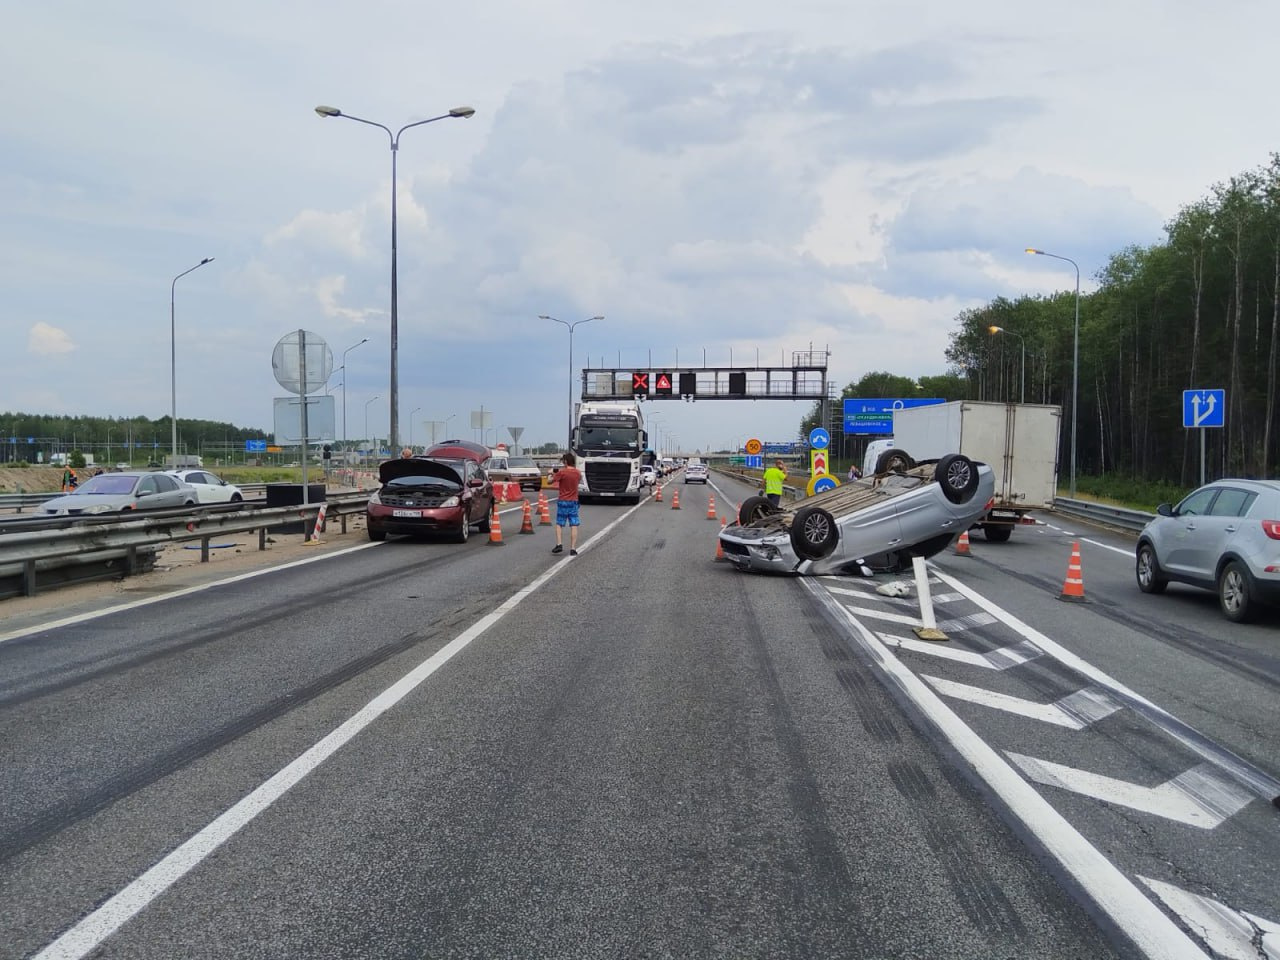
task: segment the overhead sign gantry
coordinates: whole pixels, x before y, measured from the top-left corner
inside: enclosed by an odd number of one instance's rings
[[[824,399],[827,395],[826,351],[795,352],[791,366],[753,366],[665,368],[585,368],[582,372],[582,399],[586,401],[666,399],[701,400],[805,400]]]

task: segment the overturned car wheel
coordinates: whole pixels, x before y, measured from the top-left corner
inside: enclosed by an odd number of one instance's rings
[[[800,558],[810,560],[816,560],[830,555],[836,547],[839,535],[834,518],[831,513],[821,507],[812,506],[799,509],[791,525],[790,537],[793,548]]]
[[[877,460],[875,467],[875,474],[894,473],[904,473],[914,467],[915,463],[906,451],[898,449],[890,449],[883,452]]]
[[[973,462],[967,457],[961,454],[951,454],[941,458],[935,469],[935,478],[941,483],[944,495],[950,502],[958,504],[968,502],[973,496],[978,486],[978,474]]]
[[[779,512],[779,508],[774,505],[766,496],[753,496],[746,499],[739,508],[738,521],[740,525],[747,525],[768,515]]]

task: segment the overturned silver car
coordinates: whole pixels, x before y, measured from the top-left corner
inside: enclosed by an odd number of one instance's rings
[[[752,497],[742,503],[738,523],[724,528],[719,536],[724,557],[741,570],[788,574],[829,574],[908,570],[912,557],[929,557],[943,550],[959,534],[984,517],[994,494],[994,474],[989,466],[952,453],[936,461],[925,461],[910,469],[877,474],[807,498],[779,510],[763,497]]]

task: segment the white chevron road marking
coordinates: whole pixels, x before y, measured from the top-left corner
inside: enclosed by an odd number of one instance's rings
[[[919,640],[913,637],[902,637],[886,634],[877,634],[878,638],[892,650],[905,649],[985,669],[1002,671],[1035,659],[1041,655],[1040,649],[1028,640],[1006,647],[982,653]]]
[[[1213,829],[1243,808],[1253,799],[1249,792],[1220,773],[1211,764],[1201,764],[1160,785],[1149,787],[1007,751],[1005,755],[1033,781],[1203,829]]]
[[[1172,912],[1180,916],[1197,937],[1219,957],[1229,960],[1258,960],[1264,956],[1273,960],[1280,960],[1280,924],[1243,911],[1238,911],[1210,898],[1195,894],[1173,885],[1139,875],[1138,879],[1148,886]]]
[[[1120,705],[1108,699],[1101,691],[1081,690],[1053,703],[1041,703],[937,677],[921,674],[922,678],[943,695],[1005,712],[1078,731],[1118,710]]]

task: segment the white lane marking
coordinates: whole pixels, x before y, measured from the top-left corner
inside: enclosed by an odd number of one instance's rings
[[[937,695],[838,602],[818,586],[802,579],[799,583],[837,618],[849,625],[854,639],[943,737],[969,764],[1005,805],[1010,814],[1038,839],[1045,850],[1146,957],[1156,960],[1209,960],[1208,956],[1125,875],[1072,826],[1015,769],[973,731]]]
[[[0,644],[33,634],[93,620],[98,618],[160,602],[164,602],[218,587],[251,579],[263,575],[341,556],[357,551],[382,546],[377,543],[369,542],[354,546],[232,576],[219,580],[178,589],[170,592],[135,599],[101,609],[79,614],[0,634]]]
[[[1262,955],[1272,960],[1280,960],[1280,924],[1243,911],[1238,911],[1211,898],[1195,894],[1173,885],[1147,877],[1139,876],[1140,880],[1150,888],[1174,913],[1178,914],[1214,954],[1226,960],[1259,960]]]
[[[1253,798],[1237,784],[1228,780],[1210,764],[1202,764],[1159,785],[1150,787],[1012,752],[1006,750],[1006,755],[1033,781],[1106,802],[1122,806],[1202,829],[1213,829],[1250,803]]]
[[[1003,671],[1035,659],[1043,654],[1041,650],[1028,641],[1023,641],[1013,645],[984,653],[919,640],[915,638],[901,637],[879,633],[878,638],[893,649],[901,648],[990,670]]]
[[[940,622],[938,628],[948,634],[968,631],[978,627],[988,625],[997,621],[995,617],[986,612],[979,612]]]
[[[1034,647],[1101,687],[1182,745],[1219,768],[1253,791],[1257,796],[1270,800],[1280,795],[1280,781],[1202,734],[1010,613],[955,578],[939,570],[936,574],[939,578],[1022,636]]]
[[[919,626],[921,622],[919,617],[908,616],[874,608],[868,608],[848,606],[849,612],[872,619],[912,626]]]
[[[942,695],[1028,718],[1078,731],[1119,708],[1118,704],[1110,703],[1110,709],[1098,716],[1090,716],[1076,706],[1072,700],[1089,691],[1082,691],[1052,703],[1041,703],[929,675],[922,675],[924,679]],[[1101,706],[1095,701],[1088,701],[1090,706]]]
[[[1134,557],[1136,552],[1132,549],[1119,548],[1109,544],[1089,538],[1080,537],[1071,531],[1052,524],[1046,524],[1049,528],[1066,536],[1078,539],[1081,543],[1085,543],[1115,552],[1130,557]]]
[[[194,868],[200,862],[268,808],[294,786],[468,646],[569,565],[557,562],[368,702],[364,707],[174,850],[40,951],[33,960],[79,960],[102,944],[110,936]],[[594,545],[639,508],[639,504],[618,517],[579,547],[580,554]]]

